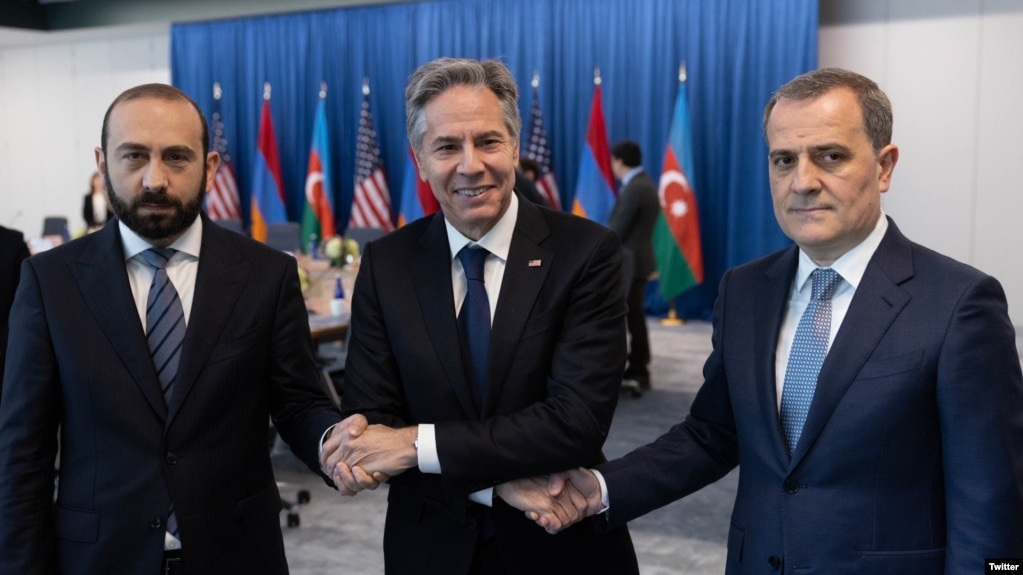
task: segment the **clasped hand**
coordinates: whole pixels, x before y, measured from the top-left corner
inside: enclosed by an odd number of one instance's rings
[[[363,415],[356,413],[336,425],[324,443],[320,459],[321,471],[333,480],[342,495],[352,496],[365,489],[376,489],[381,484],[417,464],[416,454],[413,446],[417,432],[415,427],[396,429],[381,425],[370,425]]]
[[[554,474],[548,478],[535,477],[516,480],[497,486],[496,491],[497,495],[510,505],[524,512],[528,518],[551,534],[555,534],[602,510],[601,491],[599,482],[592,472],[584,468],[580,468]]]

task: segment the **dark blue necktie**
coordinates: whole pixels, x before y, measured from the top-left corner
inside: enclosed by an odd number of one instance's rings
[[[482,410],[486,387],[486,376],[491,326],[489,301],[484,282],[484,263],[489,252],[482,248],[471,248],[467,246],[460,250],[458,257],[464,270],[467,282],[467,291],[458,318],[458,324],[461,331],[463,347],[470,372],[470,379],[473,385],[477,408]]]
[[[831,298],[842,277],[831,268],[817,268],[812,274],[812,290],[811,299],[797,326],[787,366],[781,401],[781,418],[790,454],[794,452],[799,439],[814,395],[819,373],[827,353],[831,324]]]
[[[178,369],[182,345],[186,329],[183,309],[177,291],[170,281],[165,268],[174,251],[170,249],[151,248],[139,254],[155,270],[147,301],[146,316],[146,328],[147,340],[162,389],[165,401],[169,406]],[[167,520],[167,531],[175,537],[179,537],[177,522],[172,501]]]

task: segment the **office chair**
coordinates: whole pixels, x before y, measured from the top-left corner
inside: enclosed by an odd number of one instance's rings
[[[243,226],[243,222],[239,219],[220,219],[213,221],[218,225],[223,228],[240,234],[245,235],[245,231]]]
[[[60,236],[64,242],[69,241],[70,237],[70,234],[68,226],[68,220],[66,217],[50,216],[44,218],[42,236]]]
[[[301,225],[297,222],[277,222],[267,224],[267,235],[266,244],[280,250],[295,253],[299,252],[302,246],[301,237]]]
[[[366,243],[384,236],[387,232],[383,229],[374,227],[368,228],[355,228],[349,227],[346,231],[345,238],[354,240],[359,245],[359,253],[361,253]]]

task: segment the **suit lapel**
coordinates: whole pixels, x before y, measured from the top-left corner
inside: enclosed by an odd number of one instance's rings
[[[889,219],[889,229],[868,265],[852,300],[848,311],[821,369],[815,394],[803,430],[799,445],[792,458],[792,467],[798,465],[818,436],[858,373],[891,325],[910,300],[909,294],[898,286],[913,275],[910,243]]]
[[[492,329],[487,381],[487,399],[484,409],[484,415],[491,413],[499,398],[504,381],[502,374],[510,373],[517,346],[531,310],[550,269],[555,263],[555,252],[540,246],[550,232],[539,211],[534,205],[520,198],[518,215],[506,265]]]
[[[79,260],[71,263],[70,267],[87,306],[139,389],[153,409],[162,418],[166,418],[167,409],[140,319],[129,284],[117,222],[112,220],[104,228],[93,235],[95,239],[83,252]]]
[[[465,413],[478,417],[471,384],[467,377],[467,371],[463,363],[453,297],[453,288],[451,282],[451,256],[443,217],[439,212],[432,220],[419,242],[421,253],[409,259],[413,262],[412,276],[428,335],[436,356]],[[491,349],[495,346],[492,340]]]
[[[756,293],[758,301],[754,306],[755,324],[755,347],[753,357],[757,358],[756,372],[757,392],[759,411],[768,421],[764,428],[770,430],[770,441],[780,461],[787,465],[788,451],[779,417],[777,390],[776,365],[776,353],[781,325],[787,306],[787,302],[798,263],[798,248],[792,247],[783,254],[765,273],[765,285],[757,286]]]
[[[235,303],[239,298],[224,296],[237,293],[245,283],[251,265],[241,257],[229,240],[231,232],[223,230],[204,217],[202,244],[196,276],[192,306],[189,316],[189,322],[182,347],[179,371],[169,409],[168,425],[177,413],[194,385],[203,365],[218,341],[233,312]]]

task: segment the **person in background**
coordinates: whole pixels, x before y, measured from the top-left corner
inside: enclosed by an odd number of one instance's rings
[[[536,182],[539,176],[540,170],[538,163],[534,160],[528,157],[520,155],[518,162],[518,171],[532,182]]]
[[[607,527],[622,524],[717,480],[742,462],[728,542],[726,574],[781,573],[894,573],[918,575],[981,573],[989,559],[1023,557],[1023,379],[1004,292],[996,279],[908,240],[881,208],[881,195],[889,190],[900,149],[891,142],[893,118],[890,101],[872,80],[850,71],[828,68],[803,74],[776,91],[763,113],[772,198],[777,222],[796,245],[725,273],[714,313],[713,350],[704,367],[705,380],[686,419],[653,442],[609,463],[551,477],[550,496],[574,489],[588,500],[583,515],[601,514]]]
[[[623,526],[600,535],[585,523],[550,538],[519,510],[541,504],[560,521],[569,521],[567,501],[553,501],[527,477],[604,460],[601,451],[616,407],[625,355],[625,300],[620,280],[621,254],[618,235],[592,221],[527,203],[513,190],[521,126],[515,81],[502,62],[440,58],[421,67],[412,75],[406,90],[407,130],[420,173],[441,205],[440,212],[411,223],[365,246],[354,290],[343,404],[346,421],[324,444],[323,468],[348,495],[390,479],[383,554],[388,575],[439,573],[447,575],[486,574],[639,573],[629,533]]]
[[[96,162],[108,185],[108,199],[117,216],[99,231],[30,258],[23,267],[10,318],[11,333],[4,394],[0,409],[0,573],[77,575],[182,573],[197,574],[241,573],[284,574],[288,573],[279,518],[281,504],[267,446],[268,421],[301,459],[317,471],[321,437],[341,416],[320,385],[294,258],[212,223],[200,210],[219,164],[219,154],[208,150],[208,127],[198,106],[180,90],[163,84],[146,84],[121,92],[105,113]],[[60,482],[54,503],[54,461],[60,444]]]
[[[114,214],[108,203],[106,193],[106,186],[102,175],[98,172],[94,172],[90,178],[90,190],[84,197],[82,212],[83,218],[86,222],[87,232],[92,232],[97,230],[102,227],[105,222],[113,218]]]
[[[644,303],[648,278],[657,270],[653,247],[653,232],[660,210],[657,185],[643,169],[641,148],[635,141],[624,140],[614,145],[611,151],[611,166],[615,177],[622,183],[609,219],[609,227],[621,236],[623,248],[632,252],[633,269],[631,283],[626,287],[628,307],[627,322],[630,339],[628,360],[623,378],[627,385],[635,386],[641,391],[649,390],[651,386],[649,368],[651,355]]]
[[[30,253],[22,232],[0,226],[0,398],[2,398],[2,387],[4,376],[4,368],[8,337],[8,317],[14,298],[15,291],[19,280],[22,261],[29,257]]]

